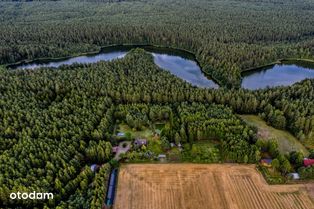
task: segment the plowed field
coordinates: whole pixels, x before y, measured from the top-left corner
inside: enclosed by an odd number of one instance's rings
[[[309,194],[313,193],[314,188],[314,184],[280,185],[268,185],[260,174],[256,170],[254,165],[218,164],[205,165],[203,164],[126,164],[121,166],[119,175],[117,192],[114,209],[218,209],[314,209],[314,198]]]

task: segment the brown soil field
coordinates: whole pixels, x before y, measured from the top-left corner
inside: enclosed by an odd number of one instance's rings
[[[256,170],[255,165],[220,164],[123,164],[119,172],[117,191],[114,205],[114,209],[278,209],[314,209],[314,199],[313,194],[314,188],[314,184],[274,185],[268,185],[260,173]]]

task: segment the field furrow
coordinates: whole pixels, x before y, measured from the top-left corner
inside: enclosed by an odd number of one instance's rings
[[[202,164],[126,164],[121,166],[119,177],[116,199],[113,209],[314,209],[314,203],[312,195],[309,191],[313,191],[313,185],[308,184],[304,185],[300,184],[296,185],[267,185],[265,181],[257,171],[254,165],[222,164],[212,164],[208,165]]]

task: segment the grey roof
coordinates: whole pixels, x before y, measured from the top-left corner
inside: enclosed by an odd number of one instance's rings
[[[97,168],[97,164],[92,164],[94,165],[90,165],[92,166],[90,167],[93,172],[95,172]]]
[[[147,140],[145,139],[137,139],[133,142],[136,144],[142,144],[142,145],[147,143]]]
[[[158,158],[166,158],[166,155],[164,154],[160,154],[159,153]]]

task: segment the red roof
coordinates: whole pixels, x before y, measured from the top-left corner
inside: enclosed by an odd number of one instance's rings
[[[304,166],[309,166],[314,164],[314,159],[305,159],[303,160]]]

